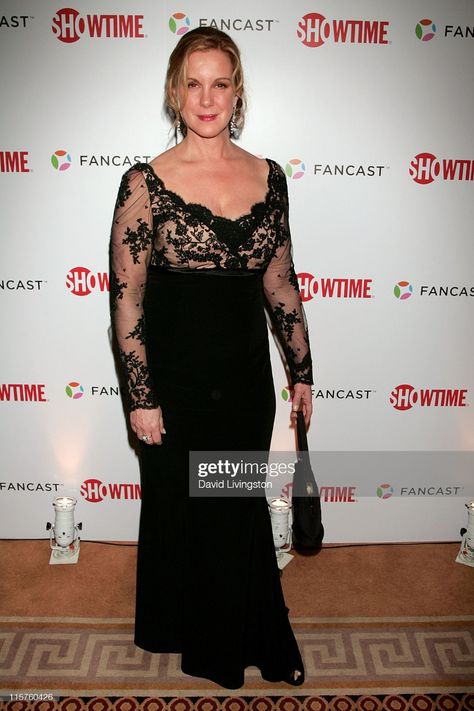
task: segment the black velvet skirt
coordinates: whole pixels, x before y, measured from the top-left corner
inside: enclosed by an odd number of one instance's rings
[[[280,583],[266,496],[205,497],[189,495],[189,451],[269,451],[275,414],[275,396],[271,369],[261,273],[220,271],[174,272],[149,269],[144,303],[147,357],[155,391],[162,410],[166,433],[161,446],[141,444],[141,505],[136,582],[135,644],[147,651],[180,653],[183,673],[209,679],[228,689],[242,687],[246,666],[258,666],[263,678],[271,682],[282,681],[292,669],[302,669],[302,661],[290,623]]]

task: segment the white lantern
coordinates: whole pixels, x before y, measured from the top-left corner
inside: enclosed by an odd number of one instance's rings
[[[270,500],[269,507],[274,542],[278,565],[280,570],[294,557],[287,552],[291,549],[291,535],[290,516],[291,504],[289,500],[284,497],[281,497]]]
[[[76,504],[76,499],[71,496],[59,496],[54,499],[53,504],[55,512],[55,519],[54,524],[47,522],[47,530],[50,530],[50,545],[51,551],[50,564],[74,563],[78,562],[80,544],[79,531],[82,527],[81,523],[75,525],[74,518],[74,511]]]
[[[467,529],[463,529],[461,532],[463,536],[461,543],[461,547],[456,559],[456,562],[462,563],[472,567],[474,567],[474,500],[471,501],[465,505],[468,510],[468,524]]]

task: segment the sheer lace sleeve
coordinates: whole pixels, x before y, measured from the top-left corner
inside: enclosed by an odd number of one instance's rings
[[[277,226],[278,234],[275,251],[263,277],[265,295],[285,353],[293,384],[298,382],[302,383],[313,384],[312,362],[307,324],[301,300],[299,288],[292,257],[292,245],[288,219],[288,196],[286,178],[283,172],[279,166],[279,171],[281,175],[281,194],[282,210]]]
[[[150,260],[153,240],[153,221],[148,188],[144,176],[140,170],[132,168],[123,175],[116,202],[113,220],[110,247],[110,292],[112,317],[127,388],[130,410],[141,408],[151,409],[157,406],[147,365],[145,323],[142,303],[146,282],[147,266]]]

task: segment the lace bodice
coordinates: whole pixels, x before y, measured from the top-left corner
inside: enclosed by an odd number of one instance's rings
[[[117,197],[113,221],[110,247],[111,267],[110,279],[113,319],[123,367],[126,375],[130,409],[151,408],[158,406],[151,384],[146,355],[146,327],[142,305],[149,266],[173,269],[261,270],[266,299],[284,350],[293,383],[300,382],[312,384],[312,365],[307,326],[293,263],[291,240],[288,222],[288,199],[286,178],[280,166],[267,158],[269,166],[267,192],[264,200],[253,205],[248,213],[236,219],[217,216],[205,206],[184,201],[179,195],[169,190],[148,163],[137,163],[123,174]]]

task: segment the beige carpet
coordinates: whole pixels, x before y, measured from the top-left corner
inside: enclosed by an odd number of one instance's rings
[[[474,569],[454,563],[458,546],[451,544],[327,547],[315,558],[296,556],[283,573],[282,580],[290,615],[305,663],[307,680],[298,695],[438,693],[474,691]],[[145,653],[133,644],[134,586],[136,547],[82,542],[79,565],[50,566],[47,541],[0,541],[2,568],[0,584],[0,689],[3,694],[26,687],[51,692],[58,696],[224,696],[259,695],[283,697],[296,691],[293,687],[263,682],[256,668],[247,668],[245,686],[236,692],[221,689],[216,684],[181,674],[178,655]]]

